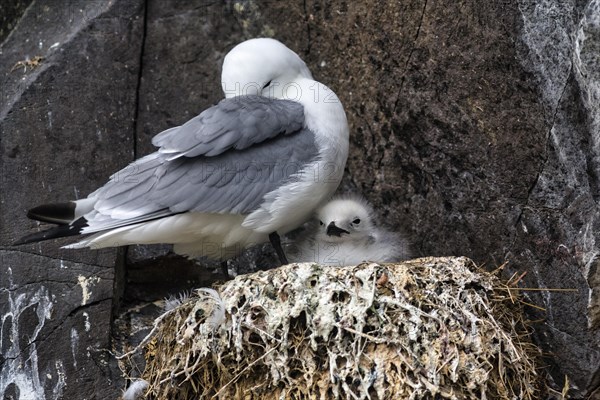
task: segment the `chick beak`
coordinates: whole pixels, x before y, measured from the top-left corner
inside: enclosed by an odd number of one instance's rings
[[[332,221],[327,227],[326,234],[329,236],[335,236],[340,237],[344,233],[349,234],[349,232],[348,231],[338,227],[334,224],[336,223]]]

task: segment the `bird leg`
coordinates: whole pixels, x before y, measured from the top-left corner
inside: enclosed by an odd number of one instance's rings
[[[223,274],[225,278],[225,279],[229,279],[228,264],[228,262],[226,261],[221,261],[220,266],[221,267],[221,271]]]
[[[277,232],[273,232],[269,234],[269,239],[278,256],[279,260],[282,265],[284,265],[288,264],[288,261],[281,245],[280,237]]]

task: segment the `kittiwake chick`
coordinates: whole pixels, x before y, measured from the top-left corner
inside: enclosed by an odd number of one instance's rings
[[[342,197],[333,200],[317,210],[315,219],[297,242],[291,245],[288,251],[292,262],[313,262],[323,265],[339,266],[356,265],[364,261],[387,262],[401,261],[411,257],[408,241],[403,235],[389,231],[376,225],[373,210],[364,199],[353,197]]]

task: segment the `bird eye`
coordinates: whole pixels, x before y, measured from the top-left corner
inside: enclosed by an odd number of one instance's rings
[[[271,84],[272,80],[268,81],[263,87],[263,89],[267,88]]]
[[[354,224],[358,224],[362,221],[358,218],[355,219],[351,222]]]
[[[325,224],[320,220],[319,219],[319,223],[321,226]]]

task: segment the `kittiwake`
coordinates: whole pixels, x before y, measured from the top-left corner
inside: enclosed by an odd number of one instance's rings
[[[363,199],[357,196],[347,196],[334,199],[317,210],[315,218],[293,243],[288,244],[287,250],[292,262],[314,262],[322,265],[341,266],[356,265],[364,261],[387,262],[396,262],[411,258],[409,242],[403,235],[389,231],[382,227],[376,225],[374,213],[371,206]]]
[[[239,254],[244,248],[270,240],[283,264],[287,262],[278,237],[298,227],[308,220],[315,209],[330,197],[339,185],[348,155],[349,130],[343,106],[334,92],[322,83],[315,81],[306,65],[298,55],[277,40],[257,38],[240,43],[225,56],[222,71],[222,88],[226,98],[184,124],[159,133],[151,140],[157,151],[139,159],[111,176],[108,182],[84,199],[35,207],[28,212],[28,218],[60,225],[51,229],[26,236],[15,244],[22,244],[66,236],[92,234],[67,248],[99,248],[134,244],[173,243],[175,252],[192,257],[201,256],[223,260]]]

